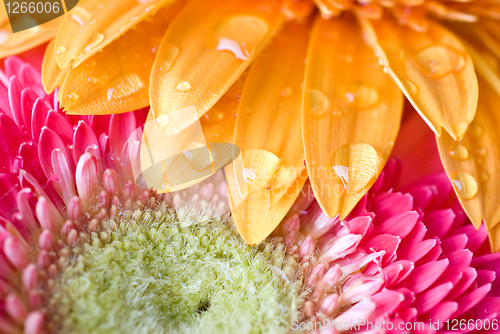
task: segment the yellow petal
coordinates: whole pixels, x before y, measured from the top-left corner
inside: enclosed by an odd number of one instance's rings
[[[260,0],[245,0],[241,1],[225,0],[192,0],[178,15],[164,37],[153,68],[150,87],[151,108],[155,119],[165,114],[170,118],[169,129],[182,130],[206,113],[238,78],[277,30],[282,22],[279,2]]]
[[[253,172],[248,184],[248,199],[236,206],[232,202],[232,213],[235,224],[245,241],[250,244],[259,243],[271,233],[287,213],[305,180],[305,167],[303,161],[304,157],[301,132],[301,85],[303,81],[305,66],[304,61],[306,54],[310,23],[301,24],[288,23],[261,56],[257,57],[252,66],[245,84],[237,116],[234,143],[242,150],[245,168]]]
[[[485,81],[480,78],[480,95],[476,116],[462,140],[458,142],[446,134],[437,139],[438,146],[442,162],[464,209],[476,228],[478,228],[483,220],[488,230],[495,228],[500,221],[500,198],[498,194],[498,189],[500,182],[500,138],[498,131],[500,124],[500,114],[497,109],[500,104],[500,97]],[[500,251],[500,245],[496,244],[494,251]]]
[[[0,58],[4,58],[13,55],[21,53],[31,49],[48,41],[54,37],[62,18],[60,17],[36,27],[17,33],[12,33],[5,7],[4,5],[0,5]]]
[[[426,32],[417,32],[410,28],[398,24],[392,20],[386,19],[370,22],[361,19],[368,40],[372,43],[381,62],[405,94],[408,99],[436,134],[441,135],[442,126],[454,139],[461,138],[474,116],[477,104],[477,81],[472,61],[461,42],[449,31],[436,22],[430,20]]]
[[[317,19],[312,32],[308,51],[302,113],[302,130],[308,173],[313,190],[320,205],[330,218],[339,214],[342,219],[347,215],[375,181],[389,156],[399,129],[403,103],[402,94],[389,75],[384,73],[370,47],[363,41],[361,30],[354,18],[346,14],[339,18],[330,20]]]
[[[66,68],[73,60],[73,67],[77,66],[112,42],[138,23],[154,13],[157,9],[172,3],[176,0],[152,0],[148,1],[126,0],[108,0],[104,2],[101,0],[81,0],[78,5],[65,15],[58,31],[56,38],[56,59],[60,68]]]
[[[42,67],[42,82],[45,92],[49,94],[62,84],[71,66],[68,66],[64,69],[61,70],[57,64],[55,57],[55,40],[51,40],[47,47],[43,58]]]
[[[61,88],[61,103],[68,114],[104,114],[121,113],[141,108],[149,105],[149,78],[156,53],[162,38],[169,24],[181,8],[180,3],[161,9],[149,20],[139,23],[135,29],[129,31],[123,36],[77,67],[70,70]]]

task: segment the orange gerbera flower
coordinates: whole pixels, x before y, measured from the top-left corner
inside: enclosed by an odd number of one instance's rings
[[[495,1],[363,0],[182,0],[118,1],[83,0],[63,18],[56,36],[47,49],[42,70],[44,86],[48,93],[59,87],[59,98],[66,112],[76,114],[103,114],[120,113],[151,105],[149,117],[165,128],[184,129],[200,118],[207,142],[232,142],[242,149],[246,169],[266,172],[261,175],[250,175],[253,190],[274,189],[252,193],[239,205],[232,208],[234,220],[246,242],[257,243],[267,236],[289,211],[308,176],[320,206],[329,217],[345,217],[374,183],[390,154],[399,129],[405,96],[436,134],[442,161],[463,206],[476,227],[485,222],[495,251],[500,249],[496,231],[500,217],[500,149],[500,141],[495,130],[500,121],[494,108],[500,101],[499,58],[500,8]],[[479,104],[476,70],[479,75]]]

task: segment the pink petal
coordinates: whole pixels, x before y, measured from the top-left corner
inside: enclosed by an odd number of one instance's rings
[[[5,74],[8,79],[9,79],[13,76],[17,76],[19,73],[20,68],[25,64],[25,62],[19,58],[15,56],[11,56],[11,57],[6,58],[4,62],[5,68]]]
[[[22,119],[25,129],[26,133],[30,136],[32,135],[31,125],[31,119],[34,105],[39,96],[31,90],[29,88],[25,88],[21,94],[21,109]]]
[[[413,210],[413,200],[412,196],[408,194],[394,193],[383,193],[375,197],[372,201],[373,210],[376,215],[376,219],[380,222],[383,222],[400,213],[409,211]]]
[[[415,267],[413,262],[406,260],[402,260],[391,263],[386,269],[392,266],[394,266],[398,267],[398,269],[397,276],[394,277],[390,284],[386,285],[389,287],[393,284],[394,286],[407,279],[408,277],[413,271]]]
[[[491,283],[495,280],[496,276],[495,272],[490,270],[477,270],[477,276],[476,281],[479,286],[485,285],[486,284]]]
[[[410,211],[408,212],[404,212],[392,217],[376,227],[374,233],[377,234],[390,234],[396,236],[398,236],[402,239],[406,237],[412,230],[417,222],[418,217],[418,213],[414,211]]]
[[[22,282],[25,289],[28,290],[36,289],[37,288],[38,280],[38,275],[37,270],[35,264],[31,263],[23,270],[22,275]]]
[[[69,202],[72,197],[76,196],[75,183],[74,184],[73,174],[70,169],[69,163],[66,159],[65,154],[60,149],[56,149],[52,151],[52,155],[51,159],[54,172],[59,178],[59,183],[58,183],[63,199],[66,204]]]
[[[57,133],[66,145],[71,145],[73,142],[73,129],[71,125],[63,115],[63,114],[53,111],[48,113],[45,123],[45,126]]]
[[[394,312],[404,300],[404,295],[398,292],[389,290],[386,290],[379,292],[372,296],[371,299],[376,305],[375,312],[373,317],[375,318],[384,317]]]
[[[78,162],[76,173],[76,183],[79,195],[82,201],[85,206],[93,196],[97,182],[97,171],[96,158],[89,153],[85,153],[85,154],[81,156]]]
[[[16,237],[10,237],[5,240],[3,247],[3,251],[7,258],[14,267],[21,270],[25,268],[29,263],[28,253],[25,247]]]
[[[360,216],[343,223],[348,229],[350,233],[355,234],[366,235],[367,232],[369,227],[372,222],[372,218],[368,216]]]
[[[44,126],[49,110],[48,106],[42,98],[38,98],[35,102],[32,109],[31,120],[31,133],[32,137],[35,141],[39,141],[40,135],[42,131],[42,127]]]
[[[459,267],[460,266],[449,267],[455,272],[461,272],[462,276],[459,282],[453,285],[455,286],[448,296],[447,299],[451,300],[455,300],[459,297],[466,291],[467,291],[472,284],[475,280],[477,276],[477,273],[475,269],[467,266]]]
[[[457,318],[475,306],[488,294],[491,289],[491,284],[486,284],[471,292],[461,297],[457,300],[458,306],[458,310],[453,314],[453,318]]]
[[[428,229],[427,235],[429,238],[436,237],[441,239],[447,234],[451,227],[453,223],[456,216],[452,209],[444,209],[442,210],[438,210],[430,213],[426,213],[424,217],[423,221]],[[438,224],[434,222],[440,222]]]
[[[22,168],[28,172],[36,177],[39,181],[45,182],[46,178],[43,172],[38,156],[38,147],[34,141],[29,142],[25,142],[20,145],[19,152],[19,157],[21,157],[23,162]]]
[[[42,96],[47,96],[43,88],[41,81],[41,75],[39,71],[34,68],[30,63],[26,63],[21,66],[18,76],[19,80],[23,86],[31,88],[37,95]]]
[[[111,154],[115,156],[120,156],[125,143],[128,139],[130,134],[137,128],[136,124],[136,120],[135,116],[133,112],[128,112],[128,113],[112,115],[110,121],[109,130],[110,146]]]
[[[398,258],[408,260],[413,262],[417,261],[427,254],[436,244],[436,239],[429,239],[421,242],[408,244],[408,246],[400,248],[398,252]]]
[[[21,100],[21,96],[23,88],[16,76],[10,77],[9,88],[8,92],[10,107],[12,112],[12,116],[16,124],[22,129],[23,124],[22,115]]]
[[[29,199],[33,197],[33,191],[29,188],[24,188],[17,194],[16,201],[17,207],[29,232],[36,235],[37,231],[38,233],[39,225],[35,219],[29,202]]]
[[[415,307],[419,313],[425,313],[433,308],[444,299],[453,288],[453,284],[451,282],[447,282],[423,293],[418,296],[415,302]]]
[[[307,255],[312,255],[313,252],[315,248],[315,244],[311,236],[308,236],[303,242],[300,248],[299,254],[303,257]]]
[[[441,329],[445,325],[445,321],[449,319],[453,319],[450,317],[457,311],[458,307],[458,303],[452,301],[448,301],[440,304],[428,312],[427,318],[434,323],[439,322]]]
[[[54,174],[54,170],[52,166],[52,152],[57,149],[64,153],[67,161],[69,161],[69,155],[66,150],[65,144],[64,143],[57,133],[46,127],[43,127],[40,137],[38,149],[38,153],[41,164],[44,172],[47,178],[50,178]]]
[[[473,255],[473,253],[466,249],[462,249],[453,252],[447,255],[447,257],[449,260],[451,265],[467,266],[471,266],[470,265]]]
[[[39,311],[34,311],[29,314],[24,324],[24,334],[41,334],[43,329],[43,314]]]
[[[24,322],[28,314],[28,311],[26,306],[22,300],[15,294],[11,293],[7,297],[5,301],[5,308],[7,313],[15,320],[20,323]]]
[[[424,291],[434,283],[444,272],[450,263],[447,259],[443,259],[443,260],[427,263],[421,266],[415,268],[411,274],[406,281],[409,287],[417,294]]]
[[[93,115],[95,116],[90,116],[90,125],[92,129],[93,129],[96,136],[98,138],[103,134],[109,134],[108,130],[110,125],[111,115],[98,115],[100,116]]]
[[[73,153],[74,161],[78,162],[80,157],[84,154],[89,146],[95,150],[95,155],[97,159],[101,159],[101,152],[99,147],[99,143],[95,134],[91,127],[84,122],[80,121],[77,126],[73,136]]]
[[[400,243],[401,239],[396,236],[388,234],[381,234],[371,238],[362,244],[362,247],[367,250],[382,251],[382,250],[386,252],[383,258],[383,264],[394,261],[396,257],[396,252]]]
[[[467,243],[468,239],[466,235],[464,234],[459,234],[444,239],[443,241],[442,239],[441,247],[444,254],[448,254],[449,253],[457,250],[464,249]]]

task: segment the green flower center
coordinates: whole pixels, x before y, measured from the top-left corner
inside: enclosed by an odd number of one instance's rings
[[[270,240],[256,247],[247,246],[238,236],[233,227],[219,218],[212,218],[202,223],[186,220],[180,223],[175,215],[165,210],[144,213],[138,210],[120,221],[110,220],[103,223],[105,232],[89,234],[87,242],[81,247],[76,247],[76,254],[57,281],[49,308],[52,321],[62,333],[284,333],[288,331],[301,305],[301,276],[300,267],[292,256],[286,254],[283,245]]]

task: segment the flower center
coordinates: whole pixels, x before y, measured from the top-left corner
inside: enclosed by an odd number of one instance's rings
[[[287,333],[301,303],[298,296],[301,289],[301,276],[300,267],[290,255],[286,255],[283,245],[275,241],[268,241],[257,247],[247,246],[239,237],[228,221],[216,217],[202,223],[197,219],[179,221],[173,210],[165,208],[154,212],[137,210],[132,214],[124,215],[118,220],[111,219],[103,221],[103,231],[80,236],[81,246],[76,248],[75,255],[56,282],[49,308],[54,328],[65,333],[107,333],[114,332],[161,333],[174,331],[178,333],[211,333],[215,332],[242,333]]]

